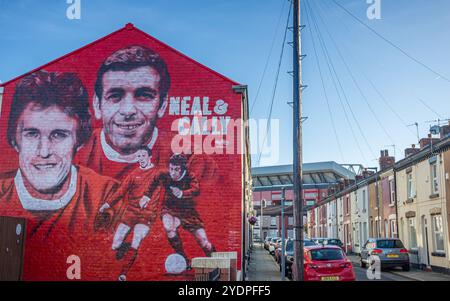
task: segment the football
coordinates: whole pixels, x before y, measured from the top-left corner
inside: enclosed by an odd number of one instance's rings
[[[185,271],[187,267],[187,264],[185,258],[179,254],[175,253],[168,256],[165,262],[165,268],[167,272],[167,273],[174,274],[179,274]]]

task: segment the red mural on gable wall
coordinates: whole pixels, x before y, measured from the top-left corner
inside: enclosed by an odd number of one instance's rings
[[[0,161],[0,215],[27,218],[27,230],[23,280],[182,280],[191,277],[190,262],[193,257],[211,256],[214,251],[237,251],[239,259],[241,254],[242,171],[240,125],[242,96],[231,89],[236,83],[197,63],[132,26],[128,26],[28,74],[5,84],[0,123],[2,157]]]

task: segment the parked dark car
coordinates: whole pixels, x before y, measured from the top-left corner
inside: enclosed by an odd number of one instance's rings
[[[333,245],[338,246],[341,248],[343,248],[343,244],[341,240],[340,239],[332,238],[313,238],[313,239],[317,244],[326,245]]]
[[[277,263],[281,264],[282,248],[281,242],[280,242],[275,250],[274,256]],[[287,250],[287,246],[288,244],[292,244],[292,240],[291,238],[287,238],[285,241],[285,251]]]
[[[287,243],[286,247],[285,262],[286,268],[285,266],[286,276],[290,279],[292,279],[292,265],[294,261],[294,242],[295,241],[291,240]],[[304,247],[316,246],[317,245],[313,240],[305,239],[304,240]],[[280,263],[280,272],[281,270],[281,261]]]
[[[361,267],[365,268],[369,264],[369,259],[371,255],[375,255],[379,257],[382,269],[383,268],[401,267],[405,271],[410,271],[410,263],[408,251],[404,246],[401,240],[392,238],[391,239],[383,238],[370,238],[364,245],[361,250],[360,259],[360,263]]]

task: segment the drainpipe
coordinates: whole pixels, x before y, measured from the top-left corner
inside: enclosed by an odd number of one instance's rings
[[[395,167],[393,168],[394,174],[394,186],[395,202],[395,206],[396,224],[396,228],[397,232],[396,234],[397,238],[401,238],[399,236],[400,231],[399,228],[399,222],[398,207],[397,190],[397,184],[396,177],[397,173]]]
[[[377,211],[378,224],[377,231],[377,238],[380,238],[381,236],[381,223],[380,218],[381,220],[380,213],[380,208],[379,191],[379,184],[378,180],[379,176],[377,172],[376,177],[376,193]]]
[[[1,87],[0,85],[0,115],[1,117],[2,105],[2,98],[4,91],[4,87]],[[1,80],[0,83],[1,85]]]

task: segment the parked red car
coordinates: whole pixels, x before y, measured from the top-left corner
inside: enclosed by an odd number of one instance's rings
[[[304,281],[354,281],[356,279],[352,264],[340,247],[331,245],[327,245],[323,246],[319,245],[320,246],[313,246],[305,247],[304,252]]]

